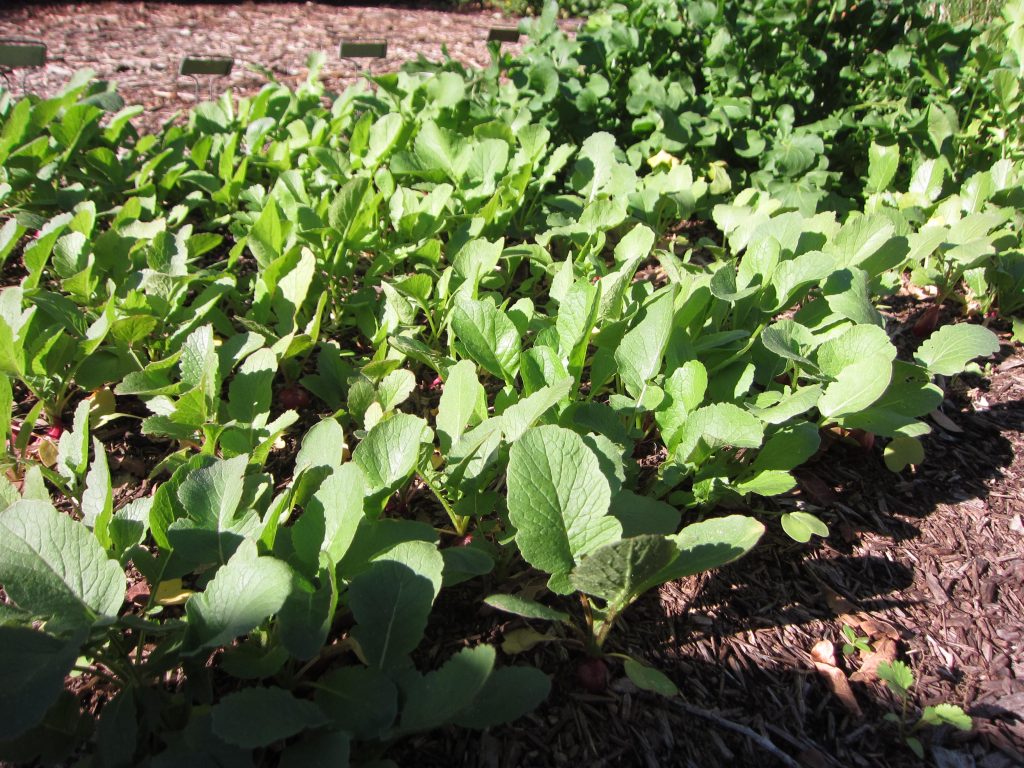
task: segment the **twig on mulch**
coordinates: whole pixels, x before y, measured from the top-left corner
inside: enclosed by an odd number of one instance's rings
[[[688,713],[708,720],[724,728],[740,734],[748,738],[755,744],[771,754],[789,768],[799,768],[799,764],[791,757],[774,745],[772,741],[741,724],[726,719],[711,711],[697,707],[682,701],[675,701],[676,705]]]

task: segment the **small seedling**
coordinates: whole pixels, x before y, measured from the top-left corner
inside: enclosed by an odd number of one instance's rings
[[[877,670],[878,676],[897,697],[901,704],[901,713],[890,713],[885,716],[886,721],[895,723],[899,729],[900,736],[919,759],[924,759],[924,749],[920,739],[913,735],[924,726],[936,726],[947,724],[964,731],[970,731],[972,727],[971,718],[958,706],[946,703],[942,703],[925,707],[917,721],[911,725],[908,716],[908,710],[910,703],[910,691],[915,683],[913,672],[908,665],[900,661],[879,663]]]
[[[841,632],[846,640],[842,649],[843,656],[851,656],[858,652],[866,654],[872,651],[868,636],[859,636],[854,629],[848,625],[844,625]]]

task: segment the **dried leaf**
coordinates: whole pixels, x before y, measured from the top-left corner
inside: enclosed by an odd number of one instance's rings
[[[958,433],[962,433],[963,429],[942,412],[936,409],[928,415],[935,423],[939,427],[949,432]]]
[[[181,578],[177,578],[161,582],[157,587],[156,594],[156,602],[161,605],[168,606],[172,606],[183,605],[193,593],[194,591],[183,587]]]
[[[883,662],[890,663],[897,659],[897,642],[885,636],[874,645],[874,650],[865,656],[859,670],[850,676],[850,680],[856,682],[872,682],[878,679],[877,670],[878,665]]]
[[[849,712],[856,717],[861,717],[862,713],[845,674],[837,667],[834,646],[830,641],[822,640],[815,644],[811,651],[811,656],[815,667],[825,679],[832,692]]]
[[[501,647],[503,652],[510,655],[526,652],[542,642],[548,642],[559,638],[548,633],[542,633],[530,628],[521,628],[506,632]]]

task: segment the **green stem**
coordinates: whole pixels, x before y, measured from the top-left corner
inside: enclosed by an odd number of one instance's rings
[[[762,321],[752,333],[744,346],[707,372],[709,376],[725,368],[740,359],[749,352],[752,347],[756,342],[765,328],[767,324]]]
[[[444,495],[443,490],[424,472],[417,470],[417,475],[432,492],[438,500],[448,515],[458,535],[464,535],[468,526],[469,520],[469,516],[461,516],[456,513]]]

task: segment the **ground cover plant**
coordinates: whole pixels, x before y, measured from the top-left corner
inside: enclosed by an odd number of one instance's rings
[[[440,591],[470,585],[476,602],[547,625],[574,652],[582,686],[599,691],[607,682],[607,637],[638,596],[660,584],[728,564],[754,548],[768,526],[804,543],[829,528],[792,494],[796,470],[839,436],[875,446],[894,473],[927,460],[921,440],[948,380],[980,366],[1000,345],[986,323],[1007,324],[1024,305],[1020,112],[1024,5],[1007,5],[1004,19],[982,29],[931,23],[910,3],[820,12],[790,1],[737,6],[647,0],[611,6],[570,39],[553,24],[554,10],[526,25],[533,41],[519,58],[494,51],[490,69],[421,61],[334,95],[323,92],[314,55],[307,83],[295,90],[270,81],[256,96],[208,101],[156,134],[139,135],[115,89],[81,74],[54,98],[0,96],[0,253],[6,281],[0,299],[0,424],[5,444],[0,547],[0,739],[6,760],[170,765],[211,755],[229,765],[382,764],[400,738],[444,726],[484,729],[532,711],[551,689],[546,674],[473,641],[435,670],[419,664],[418,650]],[[923,317],[908,347],[878,309],[910,284],[928,289],[960,322]],[[115,487],[109,455],[147,448],[141,483]],[[674,696],[675,685],[641,659],[625,658],[625,671],[638,687]],[[80,707],[80,683],[104,691],[97,718]]]

